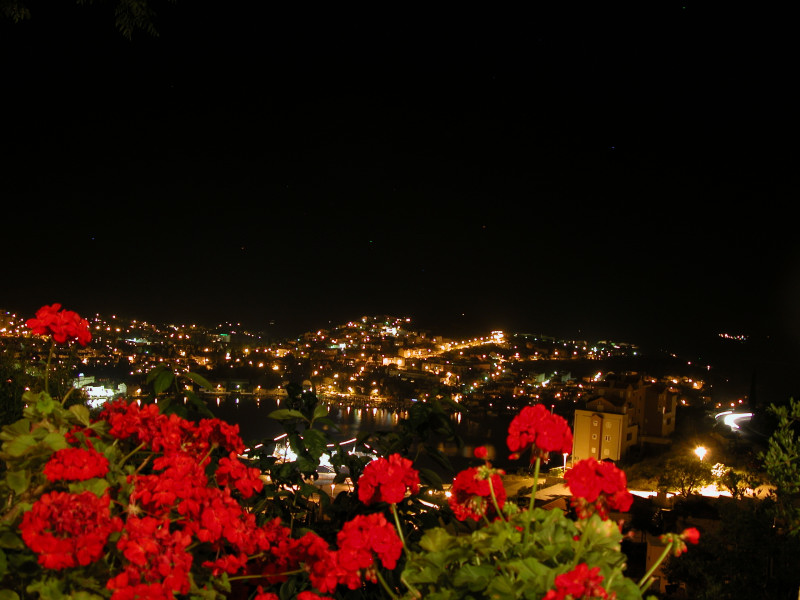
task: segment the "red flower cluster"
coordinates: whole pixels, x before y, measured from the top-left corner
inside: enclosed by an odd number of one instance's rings
[[[309,533],[299,540],[294,552],[300,562],[305,563],[312,585],[323,593],[334,591],[338,585],[345,585],[350,589],[358,589],[362,584],[362,576],[376,582],[374,558],[376,554],[385,568],[394,569],[403,547],[402,543],[394,529],[380,512],[368,515],[359,515],[345,524],[337,536],[338,550],[328,548],[324,541],[313,533]]]
[[[72,494],[61,491],[43,495],[25,515],[21,527],[23,538],[45,567],[58,569],[86,565],[114,550],[107,540],[112,531],[122,532],[115,544],[120,556],[117,569],[106,585],[115,600],[141,598],[169,598],[189,592],[194,558],[190,548],[202,543],[217,556],[201,564],[215,575],[249,572],[248,556],[260,555],[260,573],[271,582],[280,580],[273,574],[296,570],[303,564],[310,570],[324,571],[334,560],[326,542],[311,532],[296,540],[278,518],[260,527],[252,514],[233,495],[249,498],[264,487],[258,469],[248,467],[236,454],[245,448],[236,428],[214,418],[193,423],[174,415],[168,417],[159,413],[157,405],[142,406],[120,400],[108,405],[102,415],[108,422],[110,436],[142,446],[141,451],[155,453],[148,471],[129,476],[130,491],[125,519],[110,516],[108,495],[98,499],[93,493]],[[105,476],[108,472],[108,460],[95,449],[85,434],[70,434],[67,439],[76,444],[85,443],[89,448],[68,448],[54,452],[44,469],[49,481],[72,481]],[[387,562],[395,555],[380,544],[386,533],[377,527],[370,539],[375,552]],[[206,474],[212,463],[211,450],[218,447],[228,452],[217,461],[213,475]],[[345,579],[334,579],[333,587]]]
[[[117,547],[127,559],[127,563],[121,573],[108,581],[106,587],[113,591],[112,600],[127,600],[139,597],[163,597],[170,598],[174,592],[185,594],[190,590],[189,571],[192,565],[193,557],[186,549],[192,541],[191,536],[179,530],[171,530],[169,519],[159,519],[147,516],[142,518],[128,518],[121,537],[117,543]]]
[[[672,553],[676,558],[687,551],[687,542],[690,544],[695,545],[699,543],[700,533],[695,527],[686,528],[681,534],[668,533],[661,536],[660,541],[665,544],[672,544]]]
[[[120,519],[111,517],[109,507],[110,497],[106,495],[99,497],[88,490],[77,495],[66,492],[54,492],[43,494],[24,515],[20,527],[23,540],[38,556],[39,564],[46,568],[57,570],[70,567],[85,566],[100,559],[104,555],[106,542],[110,533],[121,530],[122,524]]]
[[[140,407],[137,403],[127,403],[123,398],[105,405],[100,417],[108,422],[110,426],[109,435],[119,439],[131,438],[150,447],[157,452],[184,451],[198,457],[207,453],[213,447],[221,447],[230,452],[241,454],[244,450],[244,445],[238,433],[239,429],[238,425],[230,425],[218,419],[202,419],[197,425],[173,414],[168,416],[160,413],[157,404],[148,404]]]
[[[128,507],[121,516],[112,516],[109,494],[99,498],[89,490],[80,494],[61,492],[45,493],[24,516],[20,529],[24,541],[38,556],[43,567],[58,569],[87,565],[110,554],[114,570],[106,584],[113,600],[133,600],[144,597],[169,599],[190,592],[193,568],[208,568],[214,576],[243,574],[258,575],[273,584],[287,580],[285,573],[305,568],[316,591],[300,592],[304,600],[331,600],[316,594],[334,591],[339,584],[357,590],[365,578],[376,582],[378,566],[395,569],[404,544],[383,514],[359,515],[346,524],[337,536],[338,549],[331,549],[326,541],[311,531],[296,539],[278,518],[258,527],[255,514],[247,510],[235,496],[249,498],[264,487],[258,469],[248,467],[237,455],[245,449],[236,428],[214,418],[193,423],[174,415],[161,415],[155,405],[140,406],[120,400],[108,404],[101,415],[108,423],[108,434],[113,438],[130,441],[139,451],[149,453],[148,470],[137,469],[122,487],[111,487],[117,502]],[[92,430],[70,432],[67,438],[75,446],[54,452],[44,470],[49,481],[80,481],[109,474],[108,460],[94,448],[90,436],[98,443],[100,434]],[[400,502],[407,490],[418,491],[419,478],[410,461],[396,454],[369,464],[358,483],[365,502]],[[192,549],[199,546],[214,556],[197,566]],[[259,591],[257,596],[263,600],[274,599],[274,593]],[[120,532],[111,544],[108,539],[112,532]],[[214,455],[215,447],[225,451]]]
[[[625,473],[610,462],[600,462],[592,457],[580,461],[565,474],[565,480],[573,495],[571,502],[578,512],[578,517],[582,519],[588,518],[592,513],[597,512],[604,520],[608,518],[608,510],[616,510],[624,512],[630,509],[633,499],[627,488],[627,481]]]
[[[297,596],[297,600],[335,600],[328,596],[321,596],[309,591],[302,591]],[[271,593],[264,593],[260,585],[257,593],[253,600],[280,600],[280,598],[277,594]]]
[[[463,521],[470,518],[478,522],[486,513],[496,516],[491,497],[490,480],[499,508],[502,509],[506,500],[506,493],[499,471],[485,467],[473,467],[458,473],[453,483],[449,500],[449,505],[458,520]]]
[[[358,481],[358,498],[367,505],[381,501],[393,504],[401,502],[405,496],[406,490],[410,489],[412,494],[417,492],[419,488],[419,474],[412,466],[412,461],[394,453],[387,459],[381,457],[366,465],[362,474]]]
[[[695,545],[699,544],[700,535],[700,531],[693,527],[691,527],[684,530],[681,535],[682,539],[690,544]]]
[[[64,343],[68,340],[75,339],[84,347],[91,339],[88,321],[81,318],[75,311],[61,310],[61,304],[56,303],[50,306],[45,305],[38,310],[35,317],[27,320],[26,324],[34,334],[43,335],[52,334],[55,342]]]
[[[586,563],[581,563],[572,571],[558,575],[555,579],[556,590],[549,590],[542,600],[574,600],[607,599],[612,600],[616,597],[616,593],[609,594],[602,586],[603,576],[599,574],[599,567],[594,567],[590,569]]]
[[[520,413],[512,419],[508,431],[507,444],[510,450],[517,456],[528,448],[532,448],[531,463],[540,458],[546,461],[551,451],[566,452],[572,452],[573,436],[567,421],[561,417],[550,412],[541,404],[524,407]]]
[[[49,481],[54,482],[59,480],[74,481],[82,481],[96,477],[104,477],[108,471],[109,466],[107,458],[94,449],[72,448],[65,448],[55,452],[44,467],[44,474]]]

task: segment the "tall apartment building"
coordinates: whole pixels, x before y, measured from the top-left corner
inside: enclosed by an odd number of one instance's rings
[[[619,460],[624,456],[630,446],[638,443],[638,425],[630,419],[631,407],[628,401],[618,398],[612,399],[600,397],[586,403],[586,410],[575,410],[573,429],[573,447],[572,458],[573,462],[591,457],[600,460],[606,459]]]
[[[573,425],[573,462],[593,456],[598,460],[608,459],[620,460],[630,447],[641,442],[669,443],[669,436],[675,431],[675,418],[678,394],[669,390],[666,386],[641,376],[633,382],[629,377],[626,381],[618,379],[598,386],[597,391],[604,394],[587,402],[585,409],[576,410]]]

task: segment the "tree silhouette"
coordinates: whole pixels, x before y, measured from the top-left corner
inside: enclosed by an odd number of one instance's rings
[[[690,457],[680,456],[669,460],[665,463],[663,472],[658,481],[658,487],[679,491],[683,496],[687,497],[695,491],[712,480],[711,466],[703,461]]]
[[[126,38],[130,40],[136,30],[144,31],[153,36],[158,36],[158,32],[155,26],[156,11],[152,8],[153,0],[115,0],[111,3],[113,6],[114,24],[120,33]],[[10,19],[17,23],[22,21],[35,19],[36,15],[40,11],[46,10],[46,4],[38,7],[33,11],[29,9],[27,3],[22,0],[0,0],[0,16]],[[110,4],[101,0],[76,0],[76,5]],[[172,4],[176,0],[169,0]]]

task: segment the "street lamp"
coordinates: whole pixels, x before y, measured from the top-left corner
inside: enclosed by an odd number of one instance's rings
[[[702,461],[707,453],[707,449],[703,446],[699,446],[695,448],[694,452],[698,457],[701,461]]]

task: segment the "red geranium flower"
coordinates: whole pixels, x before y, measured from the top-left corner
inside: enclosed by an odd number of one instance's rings
[[[478,522],[485,514],[494,512],[494,507],[491,498],[491,492],[489,480],[494,491],[498,506],[502,509],[506,500],[506,494],[501,477],[496,470],[483,466],[470,468],[458,473],[453,483],[449,500],[449,505],[458,520],[463,521],[470,518]]]
[[[695,545],[699,543],[700,535],[699,530],[693,527],[691,527],[684,530],[681,535],[682,539],[690,544]]]
[[[66,492],[52,492],[44,494],[34,503],[32,509],[24,514],[20,527],[23,540],[38,556],[39,563],[45,568],[56,569],[87,565],[101,558],[105,553],[105,544],[111,532],[121,530],[122,523],[120,519],[111,517],[109,509],[110,497],[106,495],[99,497],[88,490],[77,495]]]
[[[215,475],[218,484],[222,486],[226,485],[238,489],[244,498],[249,498],[255,493],[260,492],[263,487],[263,482],[260,478],[261,472],[256,468],[248,467],[238,459],[236,453],[230,452],[229,457],[221,457]]]
[[[485,459],[487,456],[488,452],[486,447],[484,446],[480,446],[475,448],[473,453],[475,457],[476,458],[481,459]]]
[[[556,590],[549,590],[542,600],[560,600],[599,599],[614,598],[615,594],[610,595],[602,586],[603,576],[599,574],[599,567],[594,567],[590,569],[586,563],[581,563],[572,571],[558,575],[555,579]]]
[[[74,481],[82,481],[96,477],[104,477],[108,471],[109,464],[106,457],[93,449],[71,448],[65,448],[55,452],[44,467],[44,474],[50,482],[61,480]]]
[[[54,341],[60,343],[64,343],[68,340],[75,339],[84,347],[91,339],[91,335],[88,322],[73,311],[61,310],[61,304],[56,303],[49,306],[45,305],[36,312],[35,318],[27,320],[26,324],[34,334],[43,335],[52,334]]]
[[[528,447],[532,448],[531,463],[540,458],[547,461],[550,452],[555,451],[563,453],[572,451],[573,436],[569,426],[565,419],[548,411],[542,404],[524,407],[520,413],[512,419],[508,431],[507,444],[510,450],[516,454],[525,451]]]
[[[672,554],[677,558],[688,550],[686,542],[695,545],[699,543],[700,533],[695,527],[686,528],[681,534],[670,533],[660,536],[660,541],[666,545],[672,545]]]
[[[148,593],[155,592],[171,597],[174,592],[185,594],[189,592],[190,586],[189,572],[194,557],[186,550],[191,541],[191,536],[180,531],[171,531],[169,519],[162,520],[151,517],[127,519],[123,533],[117,543],[117,547],[123,554],[127,562],[121,573],[107,582],[106,588],[113,591],[112,598],[125,598],[142,586],[153,587]]]
[[[392,525],[388,523],[382,513],[374,513],[369,515],[359,515],[344,524],[341,530],[337,535],[337,541],[339,548],[337,552],[337,562],[348,571],[366,570],[373,565],[373,555],[377,556],[386,569],[394,569],[402,551],[403,545]]]
[[[387,459],[380,457],[367,465],[358,481],[358,498],[367,505],[381,501],[393,504],[401,502],[405,496],[406,490],[410,489],[412,494],[417,492],[419,488],[419,474],[412,466],[412,461],[394,453]]]
[[[588,518],[592,513],[596,512],[604,519],[608,518],[608,509],[625,512],[629,509],[633,501],[633,497],[627,489],[627,481],[625,473],[610,462],[599,462],[593,457],[580,461],[565,474],[565,480],[573,495],[571,502],[576,509],[580,519]]]

